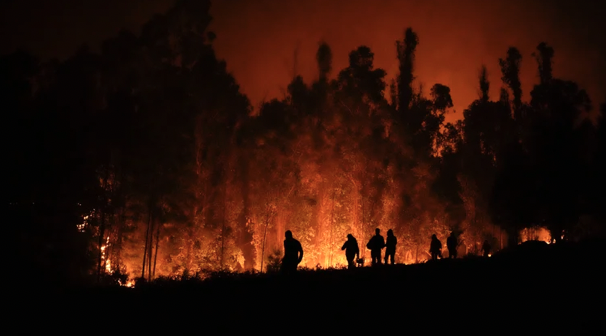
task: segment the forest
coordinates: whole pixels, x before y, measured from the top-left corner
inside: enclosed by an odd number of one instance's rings
[[[392,228],[399,241],[396,262],[409,264],[427,261],[430,237],[435,233],[442,242],[454,230],[462,243],[459,255],[476,254],[486,239],[498,250],[527,240],[542,239],[552,243],[604,235],[606,192],[606,125],[602,119],[589,118],[592,113],[606,113],[606,103],[593,101],[574,81],[553,77],[552,64],[557,54],[548,43],[537,41],[536,50],[505,49],[500,59],[501,83],[489,83],[485,67],[478,63],[478,98],[462,112],[462,120],[446,124],[444,116],[454,112],[449,86],[437,83],[426,89],[415,82],[415,53],[423,42],[412,27],[403,29],[402,39],[394,42],[394,56],[400,65],[396,79],[387,84],[385,70],[373,67],[373,50],[363,45],[350,52],[348,67],[333,70],[331,46],[320,41],[317,51],[317,78],[293,77],[283,98],[269,100],[254,108],[222,61],[214,54],[212,43],[218,36],[208,30],[210,1],[180,0],[168,11],[149,20],[137,34],[124,30],[104,42],[98,52],[84,46],[66,61],[43,61],[25,49],[0,56],[0,105],[4,113],[3,130],[8,177],[3,190],[7,235],[16,242],[17,270],[23,277],[42,278],[54,283],[131,283],[134,278],[152,279],[222,270],[233,272],[273,270],[281,255],[285,230],[291,230],[306,252],[301,266],[312,269],[338,267],[346,264],[341,246],[350,232],[364,245],[378,227],[383,233]],[[537,82],[530,93],[521,92],[520,66],[537,68]],[[501,86],[500,97],[489,96],[490,85]]]

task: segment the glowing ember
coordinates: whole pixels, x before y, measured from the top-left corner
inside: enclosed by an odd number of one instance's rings
[[[124,283],[123,284],[121,280],[118,280],[118,281],[120,285],[121,286],[130,288],[134,288],[134,282],[133,280],[129,280]]]

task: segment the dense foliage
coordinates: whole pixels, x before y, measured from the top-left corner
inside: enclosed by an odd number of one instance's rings
[[[479,77],[480,96],[463,113],[463,119],[455,124],[445,123],[445,115],[454,109],[448,86],[437,83],[426,93],[414,86],[415,52],[420,39],[410,27],[395,45],[400,74],[389,86],[385,81],[386,72],[373,66],[373,52],[364,45],[349,53],[349,66],[333,75],[331,48],[322,43],[317,51],[318,77],[309,84],[298,76],[289,84],[287,98],[265,102],[256,114],[221,60],[213,53],[208,1],[181,0],[167,12],[147,22],[138,36],[125,30],[104,43],[99,54],[83,47],[65,62],[42,62],[28,52],[18,51],[0,58],[0,93],[9,177],[3,192],[8,228],[15,229],[22,272],[40,274],[58,281],[78,281],[92,275],[98,280],[116,281],[123,273],[145,278],[220,269],[243,270],[272,268],[287,228],[303,243],[306,267],[341,265],[345,262],[340,248],[349,232],[364,244],[376,227],[393,230],[399,241],[397,259],[408,263],[426,259],[430,236],[435,233],[443,241],[455,229],[464,248],[473,253],[486,238],[497,248],[518,242],[520,229],[547,226],[555,238],[578,238],[603,232],[603,226],[593,224],[604,217],[605,122],[593,125],[586,116],[593,107],[587,94],[573,82],[552,77],[553,48],[541,42],[535,54],[540,81],[530,93],[530,101],[524,102],[518,75],[523,55],[513,46],[500,61],[503,85],[499,99],[491,99],[485,67]]]

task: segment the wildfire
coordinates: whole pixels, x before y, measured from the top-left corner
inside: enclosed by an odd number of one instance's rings
[[[123,282],[119,280],[118,283],[119,281],[120,286],[132,288],[134,288],[134,281],[132,280],[128,280],[124,283],[121,283]]]
[[[543,227],[535,227],[533,228],[529,228],[521,230],[520,233],[521,240],[520,243],[532,240],[542,241],[548,244],[552,243],[552,236],[549,230]]]
[[[109,246],[109,241],[110,239],[108,235],[106,242],[102,247],[101,245],[101,254],[102,252],[101,258],[104,262],[105,264],[105,268],[106,272],[111,273],[111,263],[110,259],[108,259],[106,255],[107,255],[106,251],[108,246]]]

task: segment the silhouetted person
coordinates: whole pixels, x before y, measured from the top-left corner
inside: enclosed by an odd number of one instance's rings
[[[354,236],[352,234],[348,234],[347,236],[348,240],[346,241],[342,247],[342,250],[345,250],[346,257],[348,264],[348,269],[352,269],[356,267],[356,259],[359,258],[359,248],[358,243]]]
[[[376,234],[370,240],[367,245],[367,248],[371,250],[372,265],[380,265],[381,263],[381,251],[385,246],[385,242],[383,236],[380,235],[380,229],[378,228],[375,230]]]
[[[485,240],[482,247],[483,255],[484,257],[488,257],[490,253],[491,249],[491,245],[489,244],[488,240]]]
[[[301,245],[299,241],[293,238],[292,233],[289,229],[285,232],[284,249],[284,256],[282,262],[281,268],[283,273],[292,273],[296,272],[298,264],[300,263],[303,257],[303,250]]]
[[[385,264],[388,264],[388,261],[391,256],[391,264],[393,265],[395,262],[395,256],[397,241],[397,239],[393,233],[394,232],[390,229],[387,233],[386,243]]]
[[[430,248],[430,252],[431,254],[432,260],[436,260],[438,257],[442,258],[441,252],[442,246],[442,244],[435,234],[432,235],[432,236]]]
[[[457,256],[457,249],[458,245],[457,238],[454,231],[453,231],[447,239],[447,246],[449,253],[449,258],[456,258]]]

